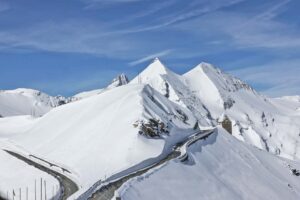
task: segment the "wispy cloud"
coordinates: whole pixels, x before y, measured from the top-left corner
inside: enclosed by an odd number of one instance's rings
[[[144,9],[138,12],[131,15],[126,16],[124,19],[120,19],[118,22],[118,24],[121,24],[129,21],[133,21],[137,19],[140,19],[144,17],[150,16],[169,7],[170,6],[174,5],[178,0],[166,0],[158,2],[153,2],[153,4],[149,5],[149,6],[145,11]]]
[[[275,4],[268,8],[264,11],[261,13],[260,13],[251,19],[252,21],[255,20],[253,21],[260,20],[269,20],[275,17],[279,14],[281,13],[283,7],[287,5],[287,4],[292,1],[290,0],[285,0],[281,1],[276,4]]]
[[[206,14],[211,13],[223,8],[229,7],[236,4],[241,2],[245,0],[230,0],[222,1],[218,0],[220,1],[215,1],[214,3],[208,2],[200,7],[201,8],[193,8],[190,10],[186,10],[182,12],[176,12],[169,16],[161,18],[159,18],[159,22],[153,25],[148,25],[140,27],[137,27],[121,31],[121,33],[127,34],[130,33],[135,33],[148,31],[160,29],[168,26],[195,18]]]
[[[252,84],[259,86],[263,86],[263,88],[258,88],[264,93],[271,96],[294,95],[300,95],[300,81],[299,77],[300,71],[300,59],[292,59],[290,60],[283,60],[285,61],[278,60],[266,63],[267,64],[256,66],[252,66],[245,68],[234,70],[229,73],[231,73]]]
[[[85,3],[86,3],[85,9],[96,9],[102,6],[107,6],[111,5],[123,3],[122,4],[128,3],[132,3],[142,1],[140,0],[81,0]]]
[[[220,11],[206,15],[200,18],[192,20],[176,25],[176,28],[190,33],[195,36],[212,38],[214,35],[220,46],[225,44],[221,40],[225,41],[226,45],[232,48],[268,48],[273,50],[287,48],[299,48],[300,44],[299,29],[294,25],[280,21],[276,21],[275,17],[282,13],[286,6],[290,1],[286,0],[287,1],[282,1],[258,13],[253,14],[234,11]],[[197,29],[193,27],[200,27]],[[267,5],[263,5],[264,8]]]
[[[59,22],[44,22],[40,24],[33,25],[25,30],[13,29],[15,30],[0,31],[0,43],[1,49],[18,49],[27,48],[35,50],[44,51],[61,52],[82,53],[113,57],[122,57],[122,54],[135,48],[135,41],[129,39],[125,37],[118,37],[107,34],[109,28],[105,24],[97,23],[91,21],[73,20]],[[85,27],[83,28],[77,28],[79,27]]]
[[[63,20],[59,22],[51,22],[47,21],[40,24],[34,24],[27,28],[2,31],[0,31],[0,49],[19,49],[26,48],[46,51],[61,52],[68,52],[83,53],[108,56],[111,57],[125,57],[132,50],[136,50],[143,44],[147,45],[147,41],[141,41],[138,36],[134,38],[127,35],[135,34],[152,30],[161,30],[161,28],[187,20],[208,13],[213,12],[217,10],[237,3],[244,0],[218,0],[213,3],[206,3],[205,6],[180,13],[176,11],[172,15],[165,18],[160,16],[154,19],[161,19],[157,24],[151,25],[145,25],[139,26],[138,24],[130,28],[127,27],[123,28],[118,27],[118,24],[102,23],[95,21],[71,20]],[[163,8],[173,4],[176,0],[170,0],[153,7],[144,13],[140,13],[133,17],[133,19],[138,16],[149,15],[153,14]],[[123,3],[136,2],[141,0],[114,0],[110,1],[106,0],[88,0],[85,2],[103,3],[107,2],[114,3]],[[147,54],[146,49],[138,54]]]
[[[162,57],[167,55],[171,53],[173,51],[170,49],[163,51],[153,54],[149,55],[137,60],[130,62],[129,65],[132,66],[139,65],[137,64],[143,63],[150,60],[155,58],[158,57]]]
[[[251,17],[247,16],[237,15],[228,16],[235,18],[231,18],[235,27],[229,26],[230,28],[224,29],[234,38],[236,42],[242,45],[246,45],[243,47],[264,47],[268,48],[285,47],[300,47],[300,40],[299,33],[292,31],[296,29],[290,25],[284,24],[280,22],[273,20],[274,18],[283,12],[285,7],[291,0],[284,0],[277,3],[273,4],[269,7],[265,9],[261,12]]]

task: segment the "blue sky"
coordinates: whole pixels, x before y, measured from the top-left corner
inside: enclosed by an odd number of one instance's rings
[[[60,94],[70,96],[80,91],[104,87],[116,75],[123,72],[132,78],[146,66],[151,59],[158,56],[171,69],[178,73],[184,73],[202,61],[211,63],[251,84],[255,88],[261,92],[270,96],[291,95],[300,94],[300,0],[294,0],[154,0],[50,0],[46,1],[34,0],[0,0],[0,89],[13,89],[19,87],[35,88],[54,95]]]

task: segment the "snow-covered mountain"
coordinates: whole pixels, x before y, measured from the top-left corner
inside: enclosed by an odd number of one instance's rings
[[[42,92],[36,90],[30,89],[21,88],[14,90],[0,90],[0,117],[4,117],[20,115],[30,115],[38,117],[43,115],[53,108],[66,103],[70,102],[72,100],[61,96],[52,97]]]
[[[181,106],[188,108],[194,115],[198,120],[200,126],[210,126],[210,118],[209,114],[207,110],[199,98],[193,94],[189,87],[184,83],[184,79],[179,75],[173,72],[169,69],[157,58],[148,66],[148,67],[134,78],[129,84],[148,84],[162,94],[167,98],[173,102]]]
[[[25,133],[9,139],[36,155],[54,163],[58,163],[72,172],[72,176],[79,182],[83,190],[89,187],[97,181],[135,165],[144,165],[143,161],[152,158],[162,155],[169,151],[176,142],[190,134],[195,126],[196,120],[193,115],[189,110],[179,106],[169,100],[149,86],[134,84],[115,88],[101,94],[55,108],[41,118]]]
[[[104,91],[127,84],[129,82],[127,77],[125,74],[121,74],[112,80],[112,82],[106,88],[89,91],[82,92],[72,97],[55,96],[51,96],[47,94],[37,90],[22,88],[17,89],[13,90],[0,90],[0,118],[3,117],[15,116],[24,115],[31,115],[35,117],[39,117],[50,111],[52,109],[58,106],[75,101],[95,95],[102,93]]]
[[[233,135],[239,139],[260,148],[290,159],[300,159],[300,117],[299,113],[282,100],[274,99],[269,98],[260,94],[244,82],[225,73],[211,65],[206,63],[202,63],[190,71],[183,75],[187,83],[195,95],[200,98],[209,111],[213,119],[216,120],[226,115],[233,121]]]
[[[70,198],[75,198],[92,187],[101,180],[107,180],[111,177],[118,178],[157,163],[171,152],[175,144],[182,143],[200,129],[210,129],[218,125],[226,116],[232,121],[233,131],[232,136],[220,128],[206,140],[192,144],[188,150],[188,159],[184,164],[177,160],[166,163],[162,168],[151,171],[124,185],[119,192],[123,199],[197,199],[198,195],[202,199],[283,199],[300,199],[300,178],[293,175],[292,170],[300,168],[300,150],[299,146],[300,132],[300,103],[298,97],[269,98],[257,92],[244,82],[207,63],[202,63],[183,75],[176,74],[166,67],[159,59],[155,59],[151,64],[129,83],[125,75],[118,76],[107,88],[81,93],[75,96],[72,102],[61,106],[58,99],[37,92],[13,92],[13,96],[6,91],[0,102],[10,102],[12,106],[1,106],[8,114],[3,116],[17,115],[15,110],[21,110],[20,114],[32,114],[31,109],[23,111],[22,109],[33,106],[36,113],[39,108],[44,116],[37,119],[27,116],[11,117],[0,119],[0,150],[4,146],[32,154],[44,160],[67,169],[70,173],[65,174],[79,185],[79,191]],[[17,178],[14,176],[8,189],[19,187]],[[8,155],[0,155],[0,162],[4,162]],[[0,188],[0,196],[7,191]],[[153,177],[144,182],[145,178],[153,175]],[[9,168],[0,166],[0,171]]]
[[[197,66],[182,76],[176,74],[166,67],[159,59],[155,59],[149,66],[129,83],[134,84],[141,83],[150,85],[170,100],[189,109],[199,121],[199,124],[205,126],[214,125],[223,120],[224,116],[228,116],[233,123],[233,135],[239,139],[257,147],[288,158],[295,159],[300,159],[300,149],[299,145],[300,139],[299,132],[300,134],[299,102],[297,97],[286,97],[282,99],[272,99],[258,93],[250,86],[244,82],[230,75],[223,72],[219,69],[208,63],[202,63]]]

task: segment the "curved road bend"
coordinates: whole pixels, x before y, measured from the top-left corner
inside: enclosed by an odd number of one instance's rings
[[[92,194],[88,199],[91,200],[109,200],[113,198],[115,191],[121,187],[125,182],[134,177],[139,176],[156,167],[158,167],[162,165],[168,161],[177,158],[183,162],[188,158],[187,152],[187,148],[192,144],[199,140],[207,138],[210,135],[214,132],[214,128],[213,130],[204,131],[202,132],[198,132],[195,134],[191,136],[184,141],[176,145],[173,151],[160,161],[157,163],[153,165],[147,167],[139,171],[130,174],[126,176],[109,183],[106,185],[104,185],[99,189]],[[81,199],[80,196],[79,199]]]
[[[47,173],[51,175],[56,178],[59,182],[60,183],[61,191],[59,198],[59,200],[65,200],[77,191],[78,191],[79,188],[76,183],[66,176],[53,170],[46,167],[27,158],[22,155],[18,154],[18,153],[7,150],[3,150],[5,151],[11,155],[38,169]],[[50,166],[55,166],[54,164],[50,164]]]

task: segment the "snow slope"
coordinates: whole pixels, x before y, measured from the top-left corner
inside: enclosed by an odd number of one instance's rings
[[[82,186],[81,192],[87,189],[98,180],[106,178],[118,172],[140,163],[148,158],[157,157],[163,152],[170,151],[171,146],[179,140],[192,133],[186,131],[193,128],[196,124],[196,120],[188,110],[171,102],[148,85],[138,85],[133,84],[115,88],[98,95],[58,107],[52,110],[40,119],[27,133],[10,138],[10,140],[36,155],[53,163],[55,163],[68,169],[73,173],[73,177]],[[163,122],[169,127],[170,135],[165,134],[159,139],[151,139],[138,134],[139,129],[133,125],[138,121],[142,120],[147,121],[154,118]],[[184,120],[182,115],[186,115]],[[180,132],[175,130],[183,130]]]
[[[218,133],[213,134],[206,140],[200,141],[189,147],[189,159],[184,163],[177,161],[171,161],[162,168],[128,182],[118,190],[122,200],[137,200],[141,199],[146,200],[164,200],[168,199],[177,200],[192,200],[196,199],[211,200],[227,199],[236,200],[244,199],[267,200],[280,200],[284,199],[295,200],[300,199],[300,177],[292,174],[291,169],[295,168],[300,169],[300,164],[273,155],[250,146],[239,141],[230,135],[224,129],[218,129]]]
[[[131,81],[130,84],[135,84],[139,83],[148,84],[158,91],[170,100],[177,104],[185,107],[189,109],[194,115],[198,119],[200,126],[206,127],[211,125],[209,119],[210,117],[206,109],[199,98],[193,94],[183,81],[182,77],[173,72],[169,69],[157,58],[151,63],[151,64]]]
[[[183,75],[186,82],[197,97],[202,101],[212,117],[214,121],[221,121],[225,114],[233,121],[233,135],[239,139],[260,148],[281,156],[292,159],[300,160],[300,148],[299,144],[300,140],[300,119],[294,104],[292,108],[287,101],[269,98],[262,95],[257,92],[244,82],[225,73],[208,63],[202,63],[190,71]]]
[[[5,117],[9,116],[24,115],[30,115],[38,117],[43,115],[52,109],[52,108],[68,102],[69,100],[61,96],[53,97],[39,91],[30,89],[19,88],[15,90],[0,90],[0,116]]]
[[[10,117],[0,118],[0,138],[8,138],[18,134],[21,134],[29,130],[38,120],[39,119],[28,115],[23,115],[25,116],[14,116]]]
[[[300,115],[300,96],[283,96],[285,97],[275,98],[273,99],[274,103],[275,101],[277,105],[281,107],[282,110],[286,110],[287,113],[292,113],[296,115]]]

